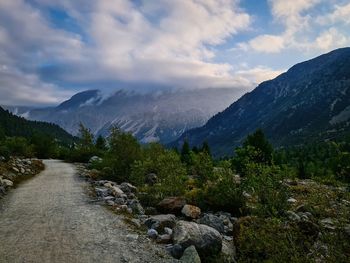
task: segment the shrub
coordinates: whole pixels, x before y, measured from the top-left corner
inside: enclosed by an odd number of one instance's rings
[[[251,164],[247,166],[247,172],[246,177],[243,182],[243,187],[247,192],[252,194],[256,199],[256,201],[254,213],[260,216],[265,217],[274,216],[278,216],[282,215],[284,210],[288,209],[288,190],[282,182],[283,178],[283,174],[279,167],[273,166],[269,166],[258,164]]]

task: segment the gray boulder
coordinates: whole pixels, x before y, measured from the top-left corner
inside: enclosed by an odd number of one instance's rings
[[[184,263],[201,263],[201,260],[197,251],[195,247],[192,245],[185,249],[185,250],[182,257],[181,257],[180,261]]]
[[[158,232],[154,229],[149,229],[147,233],[148,236],[153,239],[157,239],[158,235]]]
[[[215,255],[221,252],[222,248],[222,238],[219,232],[215,229],[209,226],[192,222],[178,221],[173,231],[173,239],[175,244],[180,244],[182,248],[186,249],[188,247],[192,245],[196,248],[199,254],[203,257]]]
[[[215,214],[204,214],[204,216],[199,219],[198,222],[198,223],[206,225],[211,227],[215,229],[221,233],[224,233],[225,231],[225,227],[223,219],[219,217],[214,215]]]
[[[151,229],[155,229],[160,232],[163,232],[165,228],[169,228],[171,229],[175,227],[176,223],[176,219],[175,215],[171,214],[166,214],[162,215],[158,215],[152,216],[146,220],[144,224],[149,228]]]
[[[128,206],[131,208],[133,213],[136,214],[141,215],[145,214],[145,212],[142,206],[139,202],[138,200],[132,200],[130,201]]]

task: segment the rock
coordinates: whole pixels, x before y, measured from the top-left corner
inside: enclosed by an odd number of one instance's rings
[[[118,187],[117,186],[113,186],[109,189],[111,189],[112,193],[115,197],[122,197],[122,199],[125,195],[123,191]]]
[[[89,159],[89,164],[91,164],[95,162],[102,162],[102,158],[98,157],[99,156],[94,156]]]
[[[185,249],[193,244],[195,246],[199,254],[203,257],[215,255],[221,252],[222,246],[222,238],[219,232],[215,229],[206,225],[194,223],[195,222],[178,221],[173,231],[173,239],[175,244],[179,244]]]
[[[297,200],[293,198],[289,198],[288,200],[287,198],[287,202],[292,203],[296,203],[297,201]]]
[[[323,227],[326,229],[331,230],[335,230],[336,228],[334,224],[334,222],[332,218],[324,218],[326,219],[322,219],[320,222],[320,223],[322,226]]]
[[[105,197],[109,195],[110,191],[108,188],[95,187],[95,191],[97,196],[100,197]]]
[[[164,244],[166,244],[171,243],[172,239],[170,235],[166,234],[165,234],[158,236],[157,241],[157,243]]]
[[[157,207],[161,212],[165,213],[180,214],[182,209],[186,203],[186,201],[184,198],[180,197],[171,197],[163,199],[160,203],[158,203]]]
[[[126,182],[122,183],[119,187],[124,193],[135,193],[137,192],[137,188],[131,184]]]
[[[1,183],[5,188],[12,187],[13,186],[13,182],[7,179],[1,179]]]
[[[140,205],[139,201],[134,199],[133,201],[132,199],[130,203],[129,201],[129,207],[133,210],[131,211],[135,214],[139,214],[143,215],[145,213],[143,208],[141,204]]]
[[[167,246],[166,249],[170,254],[173,257],[177,259],[180,259],[183,254],[184,250],[181,245],[177,244],[175,244],[173,245]]]
[[[11,169],[17,173],[19,173],[19,169],[15,167],[11,167],[13,168]]]
[[[175,227],[176,223],[176,219],[175,215],[171,214],[165,214],[163,215],[156,215],[151,217],[146,220],[144,224],[149,228],[151,229],[155,229],[160,232],[163,232],[166,227],[171,229]]]
[[[23,174],[25,173],[25,169],[23,168],[24,167],[20,168],[20,173]]]
[[[104,202],[105,201],[112,200],[116,199],[112,196],[105,196],[107,197],[103,197]]]
[[[3,195],[5,195],[6,191],[4,186],[0,185],[0,196]]]
[[[0,162],[2,162],[6,161],[6,158],[2,156],[0,156]]]
[[[151,186],[157,183],[158,179],[157,175],[153,173],[150,173],[146,175],[145,179],[145,183]]]
[[[126,203],[126,202],[124,198],[115,198],[114,201],[117,205],[125,205]]]
[[[228,241],[224,239],[223,242],[222,247],[222,251],[221,251],[223,258],[224,256],[225,262],[235,262],[236,250],[235,246],[234,245],[233,241]]]
[[[286,214],[289,220],[298,222],[299,221],[301,220],[300,216],[295,213],[296,212],[290,211],[286,211]]]
[[[174,231],[170,228],[166,227],[164,227],[164,233],[169,235],[172,236],[173,232]]]
[[[216,216],[212,214],[204,214],[204,216],[199,219],[198,222],[198,223],[206,225],[211,227],[215,229],[221,233],[223,233],[225,232],[224,223],[222,219],[217,216]]]
[[[199,207],[191,205],[187,205],[187,204],[182,208],[181,213],[187,217],[193,219],[195,219],[199,217],[201,213],[201,209]]]
[[[195,246],[192,245],[185,249],[185,250],[182,257],[180,259],[181,262],[188,263],[201,263],[201,260],[197,251],[195,247]]]
[[[147,233],[148,236],[153,239],[157,239],[158,235],[158,234],[157,230],[153,229],[149,229]]]
[[[115,204],[113,200],[107,200],[106,203],[110,206],[114,206]]]

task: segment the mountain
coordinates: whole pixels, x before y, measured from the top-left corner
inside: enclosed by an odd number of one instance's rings
[[[0,107],[0,128],[4,133],[5,135],[10,137],[15,136],[19,136],[27,138],[31,136],[36,133],[45,134],[49,135],[61,142],[69,144],[75,141],[75,138],[67,132],[55,124],[48,123],[35,121],[29,121],[21,117],[14,115],[8,111]]]
[[[185,132],[173,145],[181,146],[186,137],[191,146],[200,144],[204,141],[208,142],[216,156],[232,155],[234,147],[240,145],[244,138],[258,128],[263,129],[270,141],[276,146],[298,145],[307,142],[330,139],[339,137],[350,131],[350,48],[342,48],[294,66],[284,73],[272,80],[263,82],[251,92],[244,95],[225,110],[211,118],[204,126]]]
[[[37,120],[56,123],[72,134],[77,135],[80,122],[89,128],[95,135],[107,135],[111,126],[116,125],[125,131],[130,132],[138,138],[143,143],[158,141],[165,143],[172,141],[179,137],[185,130],[201,126],[212,116],[218,112],[224,109],[236,98],[240,91],[236,89],[230,89],[223,88],[219,89],[208,89],[188,90],[143,92],[120,90],[111,95],[107,96],[98,90],[90,90],[79,93],[56,107],[41,109],[25,109],[17,107],[9,107],[10,111],[14,111],[31,120]]]

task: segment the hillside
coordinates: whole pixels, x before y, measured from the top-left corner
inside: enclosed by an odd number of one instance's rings
[[[56,107],[40,109],[21,109],[17,107],[8,107],[10,111],[29,119],[55,123],[74,135],[78,133],[80,121],[96,135],[108,135],[110,127],[114,125],[119,127],[123,130],[132,133],[140,142],[145,143],[159,141],[163,143],[167,143],[176,139],[186,130],[204,125],[207,120],[216,113],[225,109],[238,95],[239,91],[235,89],[222,88],[224,89],[213,89],[164,91],[142,92],[119,90],[112,94],[107,96],[98,90],[90,90],[79,93]]]
[[[185,138],[193,145],[199,145],[204,141],[208,142],[216,156],[231,155],[235,146],[239,145],[244,137],[258,128],[262,128],[271,142],[276,146],[295,145],[318,140],[334,139],[342,136],[350,130],[350,48],[342,48],[294,66],[284,73],[272,80],[264,82],[251,92],[244,95],[225,110],[213,117],[203,126],[186,132],[173,145],[180,146]]]
[[[10,137],[15,136],[19,136],[27,138],[31,137],[35,133],[40,133],[49,135],[53,137],[59,141],[63,143],[71,143],[75,140],[73,136],[55,124],[35,121],[29,121],[21,117],[14,115],[0,107],[0,129],[3,131],[5,135]]]

